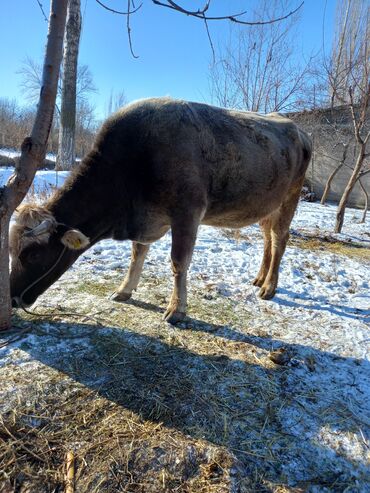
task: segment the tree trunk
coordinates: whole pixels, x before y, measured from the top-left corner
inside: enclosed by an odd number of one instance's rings
[[[336,175],[343,166],[345,162],[341,162],[330,175],[326,183],[325,188],[320,202],[323,206],[326,203],[327,197],[329,193],[331,188],[331,184],[334,179]]]
[[[45,158],[47,142],[52,122],[57,90],[57,85],[62,54],[62,50],[68,0],[52,0],[50,12],[48,33],[42,80],[42,86],[36,116],[30,137],[25,138],[22,145],[20,158],[13,175],[9,179],[6,185],[0,189],[0,330],[5,330],[11,327],[10,309],[11,305],[9,283],[9,266],[8,231],[11,215],[24,198],[33,180],[38,164],[43,163]]]
[[[363,223],[365,223],[368,207],[368,202],[369,196],[368,198],[368,193],[365,187],[361,181],[361,179],[359,179],[359,184],[363,192],[365,198],[365,202],[364,207],[362,218],[360,222]]]
[[[8,241],[8,234],[10,215],[5,213],[0,219],[0,331],[8,329],[10,327],[11,313],[11,302],[9,292],[9,264]]]
[[[339,164],[330,175],[326,183],[325,188],[320,202],[323,206],[324,205],[326,201],[331,188],[331,184],[336,175],[343,166],[345,162],[347,156],[347,152],[349,144],[343,144],[344,146],[342,158]]]
[[[335,233],[339,233],[341,232],[344,220],[345,211],[350,193],[351,193],[358,179],[365,156],[366,143],[361,143],[355,166],[339,203],[336,215],[336,222],[334,230]]]
[[[57,169],[69,170],[75,165],[75,137],[76,115],[76,94],[77,68],[81,25],[80,0],[69,0],[68,5],[67,19],[64,42],[63,65],[61,106],[58,155],[57,160]]]

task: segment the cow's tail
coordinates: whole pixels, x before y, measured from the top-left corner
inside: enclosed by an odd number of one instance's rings
[[[303,156],[303,165],[305,170],[306,170],[311,159],[312,153],[312,141],[309,135],[304,131],[300,129],[299,130],[299,134],[302,146]]]

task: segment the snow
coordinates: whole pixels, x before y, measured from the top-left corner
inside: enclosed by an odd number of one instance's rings
[[[0,155],[10,158],[14,158],[12,159],[19,157],[21,153],[19,152],[21,151],[9,148],[1,148],[0,151]],[[47,153],[46,155],[46,159],[56,162],[56,155],[52,153]]]
[[[305,202],[301,202],[293,221],[292,228],[296,227],[302,232],[317,232],[322,236],[329,235],[337,240],[359,242],[366,242],[370,247],[370,228],[369,217],[365,223],[360,223],[362,217],[363,211],[358,209],[347,208],[344,225],[342,233],[338,234],[332,233],[335,222],[336,211],[337,207],[332,204],[322,206],[319,202],[313,203]]]
[[[302,454],[301,458],[291,457],[283,466],[284,475],[305,481],[313,454],[312,443],[319,444],[323,455],[316,460],[331,461],[338,450],[370,475],[365,462],[369,460],[370,418],[370,333],[370,266],[369,261],[321,250],[311,250],[289,245],[282,260],[278,291],[273,300],[266,302],[257,297],[258,289],[250,283],[258,271],[264,245],[257,225],[242,229],[239,241],[221,230],[201,225],[189,274],[190,300],[201,292],[206,293],[210,300],[226,298],[237,302],[235,310],[247,310],[254,315],[248,322],[248,332],[263,330],[265,335],[260,337],[243,334],[231,326],[218,329],[216,336],[222,339],[250,340],[260,348],[259,357],[263,358],[270,351],[285,347],[291,348],[293,355],[289,364],[294,370],[286,379],[286,392],[298,398],[280,410],[279,419],[294,437],[302,437]],[[332,203],[322,207],[319,203],[301,202],[291,225],[292,232],[325,236],[370,247],[370,218],[363,224],[359,223],[363,211],[347,208],[342,235],[332,235],[336,209]],[[104,283],[106,279],[122,279],[122,274],[128,267],[131,247],[129,243],[105,240],[88,250],[60,280],[57,301],[63,305],[63,286],[86,279]],[[162,239],[151,246],[144,268],[145,276],[167,280],[169,287],[171,278],[170,259],[171,236],[168,232]],[[16,344],[0,349],[0,365],[15,364],[32,370],[32,358]],[[66,172],[38,171],[35,181],[35,190],[44,190],[64,181]],[[334,414],[344,402],[359,422],[358,429],[351,433],[335,424],[341,414]],[[324,408],[331,409],[334,425],[323,425],[318,417]],[[5,182],[11,169],[0,169],[0,186]],[[145,279],[138,289],[137,296],[146,299]],[[28,344],[37,345],[37,337],[28,335]],[[336,467],[345,469],[343,458],[337,458]],[[315,390],[318,402],[310,401],[308,395]],[[61,343],[55,346],[55,352],[69,349]],[[86,344],[82,337],[73,341],[76,346]],[[366,486],[357,486],[353,491],[366,491]],[[352,470],[355,485],[358,471]],[[307,362],[314,360],[313,371]]]
[[[0,155],[3,156],[14,159],[15,158],[19,157],[21,153],[19,150],[8,148],[0,148]],[[50,161],[56,162],[56,155],[53,153],[47,153],[45,157]],[[75,161],[80,161],[81,159],[77,157]]]
[[[50,194],[53,188],[60,186],[64,183],[65,179],[68,175],[68,171],[41,170],[37,172],[31,188],[30,192],[33,196],[38,195],[44,196]],[[0,187],[4,185],[13,173],[14,169],[10,167],[4,167],[0,169]]]

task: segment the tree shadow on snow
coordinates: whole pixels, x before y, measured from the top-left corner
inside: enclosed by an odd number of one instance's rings
[[[271,301],[272,303],[276,302],[280,305],[295,308],[299,308],[327,312],[342,317],[361,321],[365,323],[370,323],[370,310],[363,309],[331,303],[327,297],[323,296],[314,297],[305,293],[297,293],[283,288],[279,288],[277,293]],[[299,300],[312,302],[310,304],[300,303]],[[285,295],[290,299],[285,299],[278,295]]]
[[[324,351],[297,344],[286,344],[277,340],[249,335],[227,326],[209,324],[199,320],[189,319],[184,325],[185,330],[197,331],[201,343],[209,344],[210,338],[219,344],[237,344],[238,357],[232,358],[225,354],[199,354],[182,346],[170,345],[154,337],[136,333],[132,330],[109,327],[97,330],[90,325],[53,323],[58,332],[66,334],[63,351],[54,351],[51,343],[44,345],[37,343],[35,336],[24,349],[34,358],[65,374],[110,400],[148,420],[162,423],[196,439],[204,439],[214,444],[227,447],[235,458],[233,477],[235,486],[240,479],[258,475],[274,484],[318,488],[314,491],[326,491],[326,487],[332,487],[331,491],[343,491],[344,485],[353,484],[351,491],[365,491],[370,477],[370,470],[342,447],[340,455],[324,444],[338,440],[338,433],[362,433],[363,438],[370,438],[370,427],[366,429],[364,423],[370,423],[369,395],[370,365],[366,361],[340,357]],[[76,340],[71,341],[67,338],[72,326],[74,335],[83,334],[90,343],[80,351],[75,351]],[[259,363],[273,351],[286,355],[278,365],[265,365]],[[262,482],[258,491],[269,491]],[[244,360],[242,354],[250,356]]]

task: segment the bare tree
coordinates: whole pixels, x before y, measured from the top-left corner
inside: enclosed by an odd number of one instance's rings
[[[361,80],[365,75],[363,69],[364,44],[368,43],[365,38],[368,33],[369,13],[369,7],[367,0],[337,0],[335,36],[333,40],[331,56],[327,59],[323,58],[328,78],[330,97],[330,106],[333,107],[339,104],[350,104],[349,87],[353,87],[353,97],[356,102],[361,96],[361,91],[360,86],[364,87],[365,80]],[[353,86],[353,81],[357,81],[354,87]]]
[[[67,0],[52,0],[49,21],[49,26],[42,81],[42,87],[35,122],[30,136],[25,138],[22,145],[22,151],[19,162],[13,174],[5,186],[0,188],[0,270],[1,274],[0,285],[0,330],[5,330],[11,327],[11,305],[9,281],[9,249],[8,244],[10,219],[13,212],[23,199],[32,183],[37,167],[38,162],[44,161],[48,136],[53,117],[61,59],[67,8]]]
[[[81,100],[77,102],[76,121],[76,149],[80,156],[84,156],[92,146],[95,135],[97,128],[97,123],[95,116],[95,108],[86,100]]]
[[[364,170],[367,154],[367,147],[370,137],[370,131],[368,125],[368,112],[370,100],[370,8],[365,0],[338,0],[338,15],[337,35],[335,39],[331,57],[326,65],[331,96],[332,109],[336,104],[347,104],[350,112],[353,128],[353,138],[356,144],[356,156],[353,169],[338,206],[334,231],[341,232],[344,220],[345,211],[348,199],[356,183],[368,170]]]
[[[31,103],[37,103],[42,83],[42,65],[30,57],[26,57],[17,73],[21,76],[21,80],[20,87],[26,99]],[[91,71],[87,65],[83,64],[79,64],[77,68],[76,91],[76,96],[77,104],[83,100],[87,100],[90,94],[96,92],[96,89]],[[58,88],[56,108],[58,114],[60,111],[60,100],[62,91],[61,80],[63,77],[63,65],[60,70],[60,77],[58,83]]]
[[[79,155],[83,155],[91,142],[90,130],[95,126],[94,108],[88,101],[90,94],[96,92],[96,89],[91,72],[88,66],[84,64],[80,64],[77,68],[76,93],[76,138],[75,148]],[[21,86],[22,90],[27,100],[31,103],[36,103],[41,86],[42,70],[42,66],[31,58],[27,57],[23,62],[21,67],[18,72],[22,77]],[[48,148],[50,152],[57,153],[59,142],[59,135],[61,96],[62,92],[61,81],[63,77],[63,66],[61,66],[58,88],[58,92],[52,130],[53,139],[49,143]],[[89,144],[84,138],[88,136]],[[15,146],[18,144],[11,144]]]
[[[23,59],[20,69],[17,72],[21,77],[20,87],[25,99],[32,103],[36,103],[38,100],[41,86],[42,82],[42,64],[37,62],[32,58],[28,56]]]
[[[19,147],[24,137],[32,127],[32,123],[35,113],[33,109],[25,108],[20,106],[15,99],[11,100],[4,98],[0,98],[0,146],[15,147]]]
[[[282,22],[269,24],[258,24],[263,18],[277,18],[289,9],[291,1],[269,0],[263,0],[254,14],[253,20],[256,24],[248,27],[236,26],[226,47],[219,50],[216,61],[212,65],[210,74],[213,97],[219,105],[262,112],[290,110],[302,106],[304,99],[305,79],[308,72],[308,64],[298,65],[294,53],[295,44],[293,40],[299,17],[298,12]]]
[[[368,78],[368,82],[366,88],[363,88],[363,94],[358,105],[359,109],[358,113],[354,105],[352,87],[349,88],[350,102],[350,106],[354,131],[357,147],[357,156],[353,170],[339,203],[336,215],[336,221],[334,230],[337,234],[341,232],[344,220],[345,211],[350,193],[351,193],[357,181],[361,179],[370,169],[364,169],[365,159],[367,156],[367,147],[370,137],[370,130],[366,128],[365,124],[367,119],[367,112],[369,107],[370,95],[370,83]],[[370,72],[370,62],[368,57],[366,62],[368,77]],[[367,52],[369,57],[370,52]],[[365,205],[367,209],[366,200]]]
[[[76,117],[77,81],[77,72],[79,45],[81,29],[81,23],[80,0],[68,0],[67,20],[64,39],[63,70],[61,84],[62,88],[61,97],[61,105],[59,135],[59,142],[57,160],[56,164],[57,168],[67,170],[72,168],[75,164],[75,139]]]
[[[115,93],[112,89],[108,100],[106,106],[106,115],[107,117],[124,105],[127,103],[127,99],[125,94],[124,91],[120,91]]]

